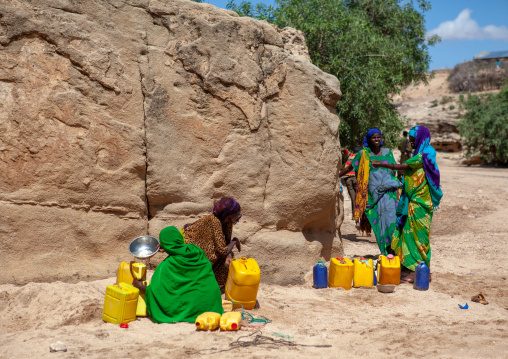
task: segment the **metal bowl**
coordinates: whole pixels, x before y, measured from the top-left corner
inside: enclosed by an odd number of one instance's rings
[[[378,291],[384,293],[392,293],[395,289],[396,286],[392,284],[389,284],[385,285],[377,284],[377,286],[376,286]]]
[[[148,235],[144,235],[136,238],[130,242],[129,246],[129,250],[132,255],[137,258],[144,259],[149,258],[156,254],[159,248],[160,244],[158,239],[152,236]]]

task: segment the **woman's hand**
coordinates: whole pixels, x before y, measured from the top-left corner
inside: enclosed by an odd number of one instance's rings
[[[233,240],[234,242],[235,240],[235,245],[238,250],[238,252],[241,252],[241,244],[238,238],[234,237]]]
[[[374,167],[375,168],[384,167],[384,165],[383,167],[384,163],[378,160],[371,160],[371,162]]]
[[[158,249],[157,248],[157,252],[164,252],[164,249],[159,245],[161,244],[157,245]]]
[[[232,255],[230,252],[226,258],[224,265],[227,267],[229,267],[232,259]]]

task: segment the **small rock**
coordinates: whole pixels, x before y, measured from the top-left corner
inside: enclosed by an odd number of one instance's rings
[[[62,342],[61,341],[57,341],[57,342],[50,344],[50,352],[66,352],[67,350],[67,349],[66,345]]]

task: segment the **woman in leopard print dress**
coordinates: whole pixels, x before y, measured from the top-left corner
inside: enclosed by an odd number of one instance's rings
[[[184,237],[187,244],[191,243],[196,245],[202,249],[211,263],[217,282],[222,289],[225,286],[229,269],[229,265],[232,257],[232,250],[235,245],[240,252],[241,246],[237,238],[231,238],[233,225],[239,221],[242,216],[240,205],[232,198],[221,198],[215,205],[212,210],[210,215],[204,217],[193,223],[184,226]]]

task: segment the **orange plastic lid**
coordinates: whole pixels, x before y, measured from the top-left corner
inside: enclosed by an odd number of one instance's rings
[[[344,258],[342,257],[336,257],[337,260],[344,260]]]

